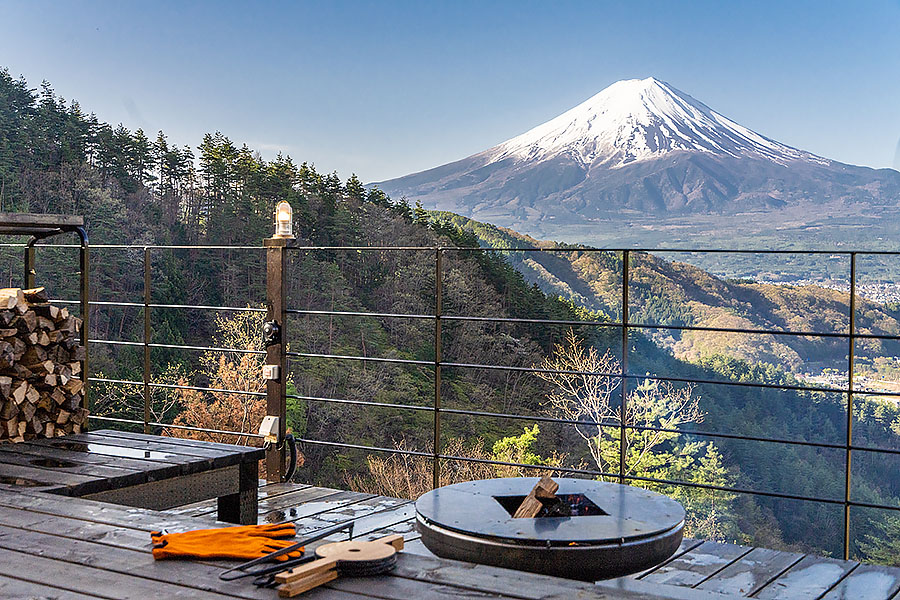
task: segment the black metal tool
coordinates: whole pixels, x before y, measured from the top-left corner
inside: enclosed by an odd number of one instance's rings
[[[281,561],[263,568],[252,570],[248,570],[254,566],[272,561],[278,557],[295,551],[313,542],[318,541],[341,531],[348,531],[349,537],[352,541],[354,522],[341,524],[316,531],[312,536],[303,539],[294,544],[261,557],[249,561],[225,571],[219,575],[220,580],[229,581],[252,576],[259,577],[283,570],[287,567],[296,565],[314,559],[315,555],[306,556],[286,561]]]

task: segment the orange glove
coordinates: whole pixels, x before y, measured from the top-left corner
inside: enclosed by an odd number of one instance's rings
[[[292,545],[294,541],[239,534],[230,538],[212,539],[208,537],[193,537],[172,538],[162,541],[162,545],[154,547],[152,551],[155,560],[172,559],[235,559],[248,560],[262,557]],[[294,551],[277,557],[273,560],[284,561],[293,558],[300,558],[303,554],[303,547]]]
[[[179,533],[166,534],[156,531],[151,533],[151,538],[154,544],[159,544],[164,541],[176,539],[207,539],[211,541],[223,539],[230,539],[237,535],[243,535],[255,537],[276,538],[287,538],[296,536],[296,526],[292,523],[276,523],[278,524],[255,525],[197,530]]]

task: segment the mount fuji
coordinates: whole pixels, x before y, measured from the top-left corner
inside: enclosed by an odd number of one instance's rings
[[[814,205],[817,218],[825,211],[840,211],[852,204],[895,209],[900,202],[900,173],[892,169],[878,170],[844,164],[777,142],[736,123],[664,81],[649,79],[620,81],[559,116],[497,146],[455,162],[374,185],[393,196],[421,202],[425,208],[443,210],[527,232],[539,232],[547,225],[587,224],[615,219],[616,215],[645,215],[657,218],[766,212]]]

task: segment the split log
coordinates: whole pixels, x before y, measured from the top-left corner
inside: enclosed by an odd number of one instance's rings
[[[22,442],[39,437],[55,437],[80,432],[88,417],[88,411],[83,406],[84,387],[81,361],[85,358],[84,348],[80,344],[81,320],[69,313],[68,309],[51,305],[44,287],[22,290],[18,288],[0,289],[0,441]]]
[[[543,504],[540,499],[550,499],[555,498],[555,494],[560,485],[548,476],[543,476],[524,499],[514,514],[513,518],[534,518],[539,514],[543,506]]]
[[[20,288],[4,288],[0,290],[0,309],[7,310],[15,309],[19,304],[26,304],[26,301],[24,293]]]

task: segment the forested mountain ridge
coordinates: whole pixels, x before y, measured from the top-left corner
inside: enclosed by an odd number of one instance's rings
[[[800,286],[768,284],[723,279],[689,264],[637,251],[631,253],[629,294],[631,323],[647,325],[684,326],[846,334],[849,330],[849,293],[812,285]],[[616,319],[620,319],[622,296],[622,263],[610,252],[598,252],[586,247],[538,240],[512,230],[478,222],[450,213],[437,212],[436,218],[445,219],[477,236],[481,244],[496,248],[568,248],[558,252],[511,252],[503,254],[529,280],[550,295],[558,295]],[[752,363],[768,363],[793,373],[817,372],[823,368],[845,368],[847,358],[847,341],[841,338],[691,331],[682,331],[646,328],[647,334],[678,358],[694,362],[717,355],[725,355]],[[867,335],[898,335],[900,331],[900,312],[892,307],[857,297],[856,333]],[[873,339],[857,340],[857,358],[867,363],[878,357],[900,355],[900,346],[896,342]]]
[[[478,246],[478,237],[455,224],[364,187],[354,176],[346,181],[281,156],[270,162],[221,134],[209,134],[197,148],[173,148],[163,133],[150,142],[144,133],[109,127],[56,96],[47,84],[37,95],[23,82],[0,71],[0,174],[4,209],[85,214],[95,244],[246,244],[250,250],[159,249],[152,253],[153,303],[243,307],[264,301],[262,239],[271,235],[271,216],[276,199],[292,202],[298,244],[330,246],[444,246],[444,314],[574,321],[614,318],[614,303],[595,293],[586,278],[569,278],[579,293],[596,295],[587,309],[539,290],[498,255],[453,248]],[[347,404],[365,402],[427,408],[433,403],[434,324],[429,320],[306,314],[292,316],[286,327],[291,352],[419,361],[384,363],[296,356],[290,363],[289,423],[298,436],[314,440],[431,451],[431,411]],[[571,426],[542,422],[537,433],[529,420],[463,415],[454,409],[554,417],[547,402],[554,384],[527,371],[557,357],[570,328],[529,323],[447,319],[443,326],[442,346],[444,362],[511,366],[520,370],[446,366],[441,374],[444,408],[442,449],[533,464],[583,465],[593,456]],[[291,253],[289,306],[308,311],[361,312],[428,315],[434,308],[434,252],[298,250]],[[843,488],[840,452],[676,434],[654,448],[655,463],[642,465],[635,473],[693,482],[840,498]],[[677,387],[672,394],[691,393],[704,420],[682,423],[685,429],[840,443],[846,418],[839,397],[791,391],[699,385]],[[712,518],[703,535],[776,547],[789,545],[833,553],[839,546],[839,515],[828,506],[806,503],[798,506],[773,498],[711,493],[679,496],[693,514]],[[152,382],[256,391],[261,383],[254,356],[153,348]],[[785,370],[716,355],[689,365],[635,332],[628,347],[630,371],[699,380],[792,383]],[[225,347],[259,344],[256,321],[195,311],[153,309],[153,342]],[[94,299],[140,302],[143,290],[142,251],[97,248],[91,253]],[[201,416],[215,418],[218,427],[231,427],[230,397],[210,392],[175,393],[156,388],[152,408],[159,421],[196,424]],[[374,473],[368,452],[307,444],[303,480],[342,486],[350,475],[366,484]],[[854,433],[860,443],[896,447],[900,410],[859,401]],[[854,480],[859,499],[893,503],[900,489],[891,461],[881,456],[855,465]],[[141,381],[142,360],[139,347],[92,344],[93,372],[115,380]],[[92,313],[92,339],[140,341],[142,324],[139,308],[102,306]],[[72,293],[71,252],[43,247],[38,255],[38,278],[59,298]],[[142,419],[140,387],[95,385],[96,408],[110,415]],[[617,332],[610,328],[575,326],[572,332],[584,349],[620,356]],[[14,284],[20,273],[20,252],[3,255],[3,274]],[[635,398],[668,393],[650,380],[634,379]],[[876,515],[865,519],[863,533],[884,520]],[[600,453],[618,454],[607,436]],[[663,490],[674,495],[684,491],[670,486]],[[828,524],[825,534],[810,525]],[[250,401],[249,415],[261,409]],[[450,474],[458,461],[447,460]]]

